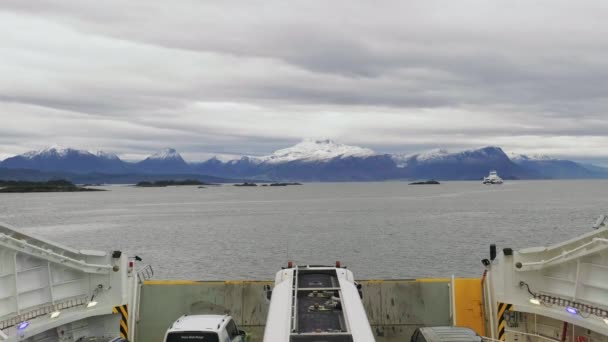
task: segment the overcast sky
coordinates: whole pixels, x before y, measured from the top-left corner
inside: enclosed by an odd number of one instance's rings
[[[596,1],[450,1],[312,1],[149,1],[33,1],[4,0],[0,4],[0,158],[55,144],[93,150],[104,149],[128,159],[138,159],[163,147],[175,147],[189,160],[202,160],[214,154],[266,154],[306,138],[324,137],[385,152],[411,152],[443,147],[453,150],[497,144],[509,152],[539,153],[603,163],[608,157],[608,1]]]

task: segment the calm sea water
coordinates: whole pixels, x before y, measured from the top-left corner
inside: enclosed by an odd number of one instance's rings
[[[107,192],[79,193],[0,194],[0,220],[34,234],[80,249],[119,250],[140,256],[154,266],[157,278],[210,279],[272,279],[275,272],[289,260],[312,264],[332,264],[337,260],[350,267],[359,279],[467,276],[479,276],[482,271],[481,259],[487,257],[489,244],[497,243],[500,248],[508,247],[517,248],[555,243],[589,231],[598,215],[608,212],[608,181],[513,181],[500,186],[488,186],[475,182],[446,182],[437,186],[409,186],[403,182],[308,184],[302,186],[245,188],[227,185],[202,189],[196,187],[138,188],[127,186],[109,186]]]

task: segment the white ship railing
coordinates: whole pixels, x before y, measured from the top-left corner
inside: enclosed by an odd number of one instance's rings
[[[596,249],[592,249],[586,250],[587,254],[596,252],[600,249],[608,248],[608,239],[604,238],[593,238],[590,242],[586,243],[575,248],[570,250],[565,251],[561,254],[548,259],[534,262],[523,262],[518,270],[522,271],[526,271],[531,269],[535,269],[535,266],[544,267],[549,266],[552,264],[557,264],[556,261],[566,262],[574,258],[579,258],[582,256],[576,252],[578,252],[592,246],[597,246],[601,248]]]
[[[18,239],[3,233],[0,233],[0,245],[18,250],[22,250],[27,253],[35,255],[38,257],[54,263],[62,264],[63,266],[73,268],[88,273],[100,273],[104,274],[109,272],[112,268],[112,265],[108,264],[91,264],[84,261],[75,259],[58,253],[50,249],[46,249],[30,243],[26,240]]]

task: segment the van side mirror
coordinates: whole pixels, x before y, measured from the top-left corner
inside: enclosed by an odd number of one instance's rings
[[[240,336],[246,337],[244,336],[246,336],[246,332],[242,330],[238,330],[239,337]]]

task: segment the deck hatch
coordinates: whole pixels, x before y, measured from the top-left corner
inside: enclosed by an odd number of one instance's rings
[[[295,273],[296,279],[294,286],[294,300],[297,304],[291,309],[295,310],[294,324],[290,338],[290,342],[352,342],[353,338],[349,331],[342,306],[342,296],[337,274],[335,269],[320,270],[316,269],[298,268]]]
[[[324,334],[317,334],[311,335],[302,334],[298,335],[292,335],[290,341],[291,342],[353,342],[352,335],[348,334],[330,334],[332,335]]]

